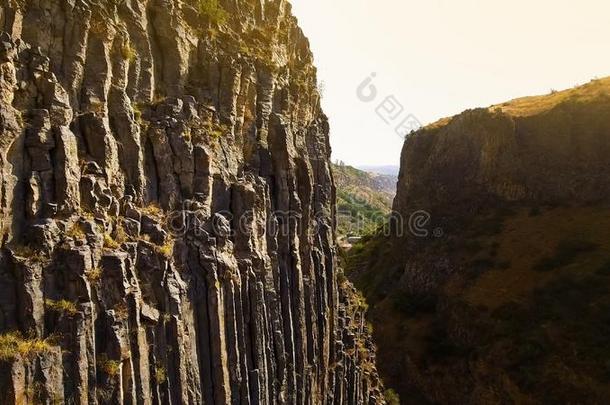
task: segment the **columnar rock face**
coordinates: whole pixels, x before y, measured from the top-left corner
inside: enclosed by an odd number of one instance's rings
[[[312,54],[285,0],[225,0],[220,3],[166,0],[72,1],[2,1],[0,9],[0,193],[0,358],[0,391],[3,403],[264,404],[359,404],[382,403],[381,385],[374,367],[374,351],[359,308],[348,285],[338,286],[335,253],[334,187],[329,162],[328,123],[320,108]]]

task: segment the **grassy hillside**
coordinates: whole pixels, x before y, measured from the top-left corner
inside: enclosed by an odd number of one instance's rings
[[[340,237],[351,236],[361,236],[372,232],[380,225],[384,223],[386,217],[390,213],[396,185],[396,177],[365,172],[346,165],[333,165],[333,173],[337,189],[338,232]]]
[[[610,396],[610,228],[610,207],[515,208],[507,212],[492,212],[479,216],[458,234],[419,248],[408,265],[414,266],[411,273],[392,263],[396,258],[394,247],[388,241],[374,238],[354,247],[348,261],[348,275],[367,296],[376,340],[380,347],[379,360],[388,386],[397,388],[403,398],[420,398],[415,403],[459,403],[477,398],[478,403],[499,403],[503,400],[525,403],[596,403]],[[426,277],[426,272],[436,272],[442,280],[424,288],[416,281]]]
[[[443,229],[442,237],[415,238],[407,232],[403,237],[368,236],[348,253],[346,274],[366,296],[370,309],[382,376],[388,385],[396,389],[405,403],[540,404],[553,403],[604,404],[610,396],[610,199],[605,185],[610,177],[610,79],[601,79],[577,88],[544,96],[523,98],[485,109],[474,110],[434,124],[409,138],[403,151],[403,166],[394,208],[406,218],[415,209],[428,209],[432,216],[429,226]]]

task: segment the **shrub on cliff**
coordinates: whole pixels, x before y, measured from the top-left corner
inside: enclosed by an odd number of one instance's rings
[[[388,389],[384,391],[384,397],[388,405],[400,405],[400,399],[397,393],[392,389]]]
[[[110,377],[115,377],[120,374],[121,368],[121,362],[117,360],[110,359],[106,353],[103,353],[98,356],[97,363],[98,369],[102,371],[105,374]]]
[[[227,12],[219,5],[218,0],[199,0],[198,5],[198,9],[201,16],[206,18],[213,24],[217,25],[221,25],[225,23],[228,17]]]

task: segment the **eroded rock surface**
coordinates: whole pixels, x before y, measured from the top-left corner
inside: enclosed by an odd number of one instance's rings
[[[312,55],[287,1],[221,0],[227,18],[217,18],[195,1],[154,0],[94,1],[1,1],[0,6],[0,132],[0,332],[20,331],[23,342],[40,342],[40,347],[27,347],[1,362],[0,389],[3,403],[250,404],[359,404],[382,403],[381,386],[374,365],[374,348],[348,286],[338,287],[334,225],[334,187],[329,162],[328,123],[320,108]]]

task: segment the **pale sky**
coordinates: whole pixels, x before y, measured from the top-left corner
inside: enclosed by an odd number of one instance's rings
[[[333,157],[354,165],[398,165],[402,140],[393,129],[411,114],[424,125],[473,107],[484,107],[522,96],[548,93],[552,89],[559,90],[588,82],[592,78],[610,76],[610,0],[604,0],[331,0],[290,0],[301,27],[310,40],[318,71],[318,80],[323,83],[323,107],[330,120]],[[386,115],[387,125],[375,111],[386,97],[393,95],[404,108],[395,120]],[[356,89],[372,73],[377,73],[372,83],[377,90],[377,97],[371,102],[360,101]]]

